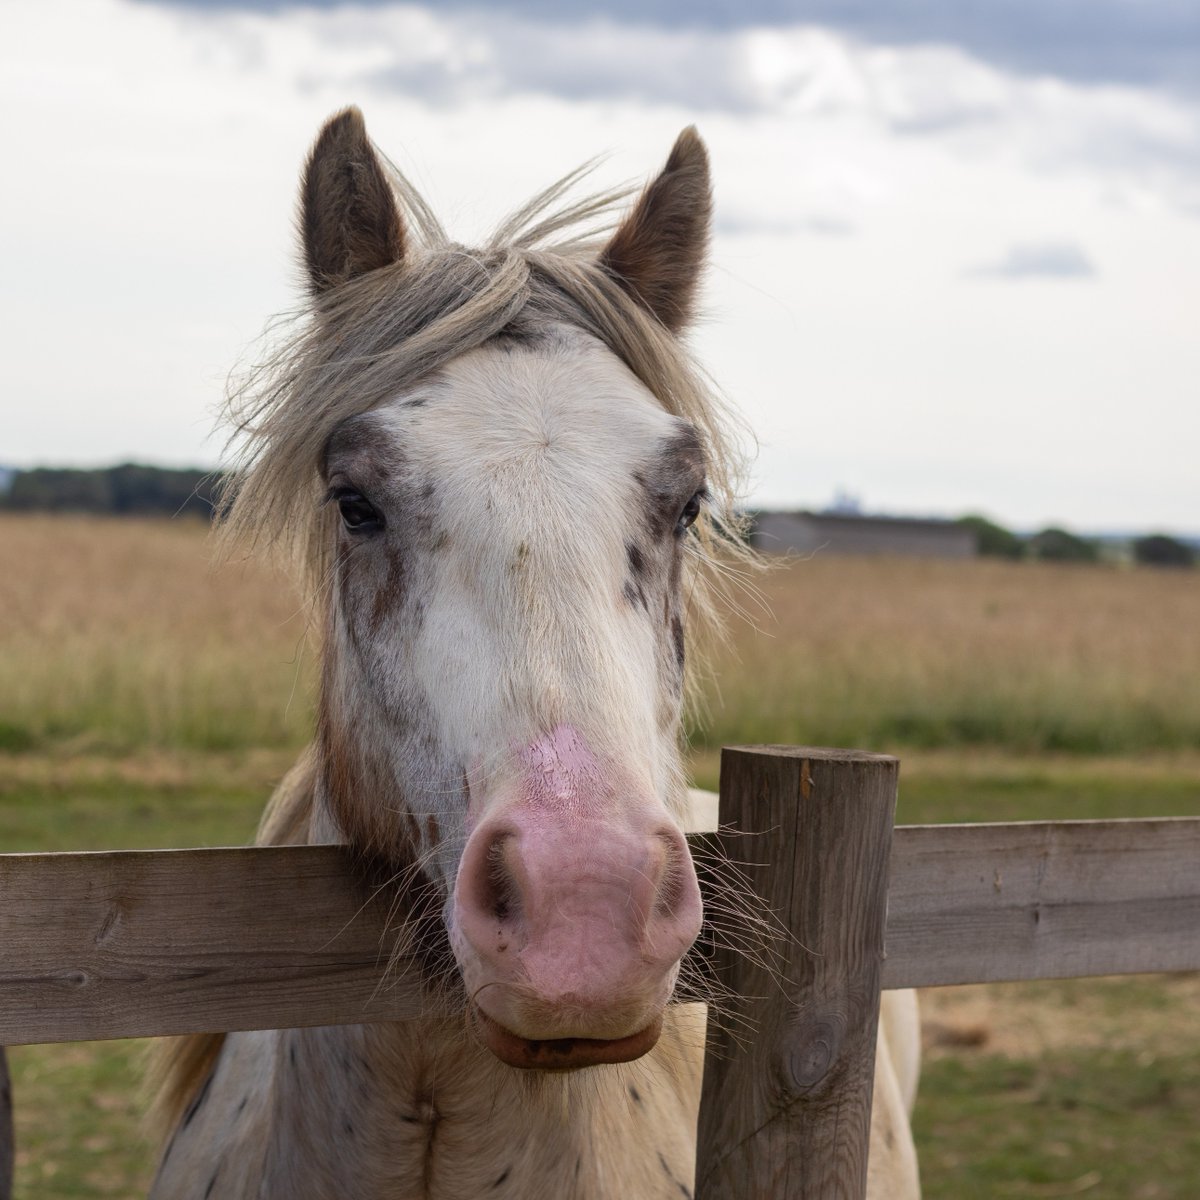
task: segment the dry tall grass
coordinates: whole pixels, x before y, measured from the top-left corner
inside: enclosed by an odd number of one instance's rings
[[[735,619],[729,647],[718,653],[707,721],[695,736],[700,743],[775,741],[884,747],[993,744],[1023,749],[1115,753],[1200,746],[1200,573],[1012,563],[828,558],[782,566],[762,580],[765,606],[750,605],[755,625]],[[210,569],[207,529],[189,522],[38,517],[0,518],[0,748],[58,744],[117,750],[150,745],[204,749],[296,745],[305,738],[311,711],[312,653],[304,647],[304,617],[288,584],[258,563]]]
[[[0,747],[19,749],[49,742],[85,749],[122,750],[146,746],[183,746],[200,750],[302,742],[309,723],[311,673],[302,662],[304,619],[287,584],[258,564],[239,564],[212,571],[208,527],[194,520],[170,521],[8,516],[0,518]]]
[[[697,734],[700,742],[797,742],[871,747],[994,744],[1022,749],[1115,752],[1200,746],[1200,573],[1027,563],[829,557],[789,563],[765,578],[762,605],[748,604],[749,620],[735,620],[728,648],[717,655],[712,712]]]

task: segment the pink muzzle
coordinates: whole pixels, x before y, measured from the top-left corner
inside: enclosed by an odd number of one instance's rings
[[[696,873],[683,835],[657,801],[616,803],[585,743],[573,729],[560,728],[523,752],[527,769],[518,798],[481,822],[470,835],[459,868],[453,908],[454,943],[482,1042],[502,1060],[516,1067],[562,1069],[634,1059],[654,1046],[682,958],[699,934],[702,912]]]

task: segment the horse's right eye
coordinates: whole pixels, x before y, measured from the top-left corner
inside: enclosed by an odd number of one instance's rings
[[[345,527],[353,533],[368,533],[382,530],[384,523],[382,516],[366,498],[353,489],[346,488],[334,490],[332,497],[337,503]]]

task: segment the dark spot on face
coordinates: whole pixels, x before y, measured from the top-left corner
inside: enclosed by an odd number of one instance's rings
[[[628,542],[626,546],[627,558],[631,572],[639,580],[645,577],[647,570],[647,562],[644,554],[636,543]]]
[[[421,395],[410,399],[405,402],[404,407],[411,408],[419,408],[425,406],[428,402],[430,398],[426,395]]]
[[[394,552],[388,555],[386,579],[374,594],[370,616],[370,626],[372,633],[377,633],[390,612],[398,612],[403,602],[405,587],[405,575],[402,555]],[[349,604],[348,585],[344,580],[343,589],[343,602]]]
[[[237,1115],[240,1115],[244,1110],[248,1102],[248,1096],[244,1096],[240,1102],[237,1109]]]
[[[687,502],[704,484],[705,470],[704,455],[698,433],[690,426],[681,425],[678,433],[660,443],[654,459],[634,475],[644,494],[646,528],[652,539],[657,541],[674,534],[681,511]]]
[[[208,1183],[204,1193],[205,1200],[212,1196],[219,1173],[219,1167],[218,1170],[211,1178]]]
[[[348,1137],[353,1138],[354,1134],[354,1125],[348,1120],[343,1121],[343,1131]]]
[[[648,604],[644,590],[632,581],[628,580],[623,585],[623,597],[629,605],[635,607],[640,607],[648,611]]]
[[[289,1044],[289,1059],[291,1067],[295,1069],[297,1065],[297,1061],[296,1046],[294,1040]]]
[[[511,1167],[507,1167],[494,1182],[492,1186],[494,1189],[503,1185],[509,1177],[511,1173]]]
[[[337,427],[324,446],[320,464],[322,478],[328,479],[335,461],[345,458],[356,458],[361,455],[369,454],[376,443],[378,436],[372,422],[359,418],[346,421]]]
[[[630,1095],[634,1102],[640,1105],[643,1103],[641,1096],[636,1087],[631,1084],[628,1089]]]
[[[682,670],[685,660],[685,640],[682,622],[677,614],[671,617],[671,634],[675,652],[677,666]]]

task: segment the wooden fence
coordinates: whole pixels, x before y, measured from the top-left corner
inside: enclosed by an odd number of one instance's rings
[[[893,827],[898,760],[850,751],[760,746],[726,750],[722,756],[720,822],[731,833],[689,835],[705,888],[715,888],[703,865],[717,842],[792,932],[780,987],[764,980],[762,964],[719,949],[708,964],[760,1031],[750,1047],[717,1044],[706,1060],[696,1195],[705,1199],[863,1196],[879,989],[1200,968],[1200,818]],[[422,1012],[421,988],[401,970],[381,975],[390,945],[391,904],[357,880],[341,847],[316,846],[0,856],[0,1045],[410,1019]],[[4,1080],[0,1076],[0,1173],[11,1151],[3,1134]]]

